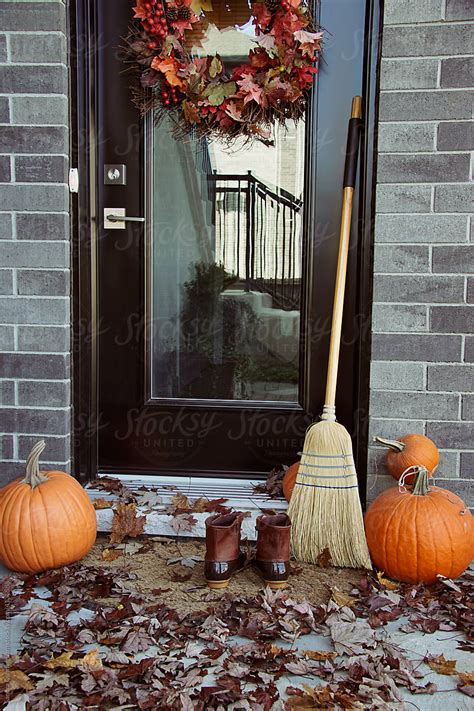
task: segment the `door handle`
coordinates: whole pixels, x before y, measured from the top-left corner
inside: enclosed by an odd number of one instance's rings
[[[106,219],[111,222],[127,222],[144,223],[146,218],[142,217],[133,217],[111,214],[106,215]]]
[[[113,208],[104,208],[103,214],[104,220],[104,229],[126,229],[126,223],[145,223],[145,217],[127,217],[125,208],[111,207]]]

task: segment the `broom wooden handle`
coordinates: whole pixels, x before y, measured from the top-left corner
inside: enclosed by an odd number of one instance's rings
[[[349,124],[343,187],[343,198],[341,224],[332,320],[328,367],[326,389],[325,402],[322,419],[335,420],[335,403],[341,336],[342,322],[350,236],[353,196],[356,179],[362,111],[362,100],[361,96],[354,96],[352,102],[351,118]]]

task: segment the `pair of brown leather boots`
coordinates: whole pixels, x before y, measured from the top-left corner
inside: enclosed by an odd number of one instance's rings
[[[239,511],[227,514],[219,514],[209,517],[206,521],[206,541],[205,576],[208,586],[213,589],[221,589],[227,587],[233,574],[244,565],[246,558],[240,548],[241,526],[244,514]],[[285,588],[289,575],[289,557],[291,522],[286,514],[260,515],[256,520],[257,536],[257,545],[254,563],[265,583],[273,589]]]

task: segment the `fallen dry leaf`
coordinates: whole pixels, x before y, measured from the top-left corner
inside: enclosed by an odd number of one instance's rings
[[[348,594],[338,590],[337,588],[333,588],[331,591],[332,598],[336,604],[340,607],[351,607],[355,604],[356,600],[352,597],[348,595]]]
[[[112,531],[110,539],[111,543],[121,543],[126,536],[135,537],[143,534],[146,520],[146,516],[137,516],[136,510],[136,506],[133,502],[128,504],[122,503],[118,503],[114,510],[114,515],[112,525]]]
[[[190,580],[192,576],[192,573],[187,571],[180,572],[176,570],[172,570],[170,573],[170,579],[174,582],[186,582]]]
[[[337,652],[332,651],[310,650],[305,650],[304,655],[308,658],[315,661],[320,661],[329,659],[337,657]]]
[[[0,685],[5,687],[4,691],[9,692],[16,690],[23,690],[27,691],[33,689],[34,686],[27,675],[21,670],[0,669]]]
[[[208,501],[205,497],[200,497],[194,501],[192,506],[192,510],[197,513],[201,513],[206,512],[207,508]]]
[[[82,662],[78,659],[72,659],[73,651],[68,651],[63,653],[56,657],[53,656],[51,659],[46,662],[43,666],[49,669],[53,669],[60,668],[68,669],[76,667]]]
[[[108,561],[112,561],[116,559],[122,555],[122,551],[114,549],[107,548],[103,550],[102,555],[102,559]]]
[[[189,513],[182,513],[171,517],[170,524],[176,534],[187,532],[191,532],[197,522],[197,519]]]
[[[377,578],[378,582],[386,588],[390,590],[394,590],[398,588],[399,586],[398,584],[384,577],[384,575],[382,571],[378,571],[377,574]]]
[[[95,648],[85,654],[85,656],[80,660],[80,668],[89,671],[97,671],[103,669],[103,664],[101,659],[99,656],[99,649]]]
[[[330,566],[332,558],[328,548],[324,548],[319,554],[316,559],[316,563],[319,567],[326,568]]]
[[[110,508],[112,508],[114,502],[103,498],[100,498],[92,500],[93,505],[96,510],[100,510]]]
[[[40,674],[31,674],[39,679],[36,684],[36,689],[40,690],[44,689],[48,689],[56,684],[63,687],[68,688],[69,686],[69,676],[65,673],[48,672]]]
[[[191,509],[191,505],[187,496],[180,492],[179,491],[176,495],[171,498],[171,505],[176,509],[188,510]]]
[[[463,684],[468,685],[474,685],[474,671],[470,672],[465,672],[467,673],[459,672],[458,674],[459,678]]]
[[[432,670],[439,674],[446,675],[452,675],[456,674],[456,660],[447,660],[442,653],[441,655],[434,657],[427,657],[426,661]]]
[[[180,556],[168,559],[167,561],[167,565],[171,565],[179,563],[181,565],[185,567],[194,568],[196,565],[204,560],[202,556],[196,555],[192,555],[188,556]]]

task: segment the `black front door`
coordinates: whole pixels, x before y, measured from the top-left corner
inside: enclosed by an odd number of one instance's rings
[[[97,438],[96,470],[106,472],[256,477],[266,473],[274,464],[294,462],[308,425],[320,411],[323,403],[341,201],[341,186],[347,123],[353,94],[366,94],[367,57],[364,61],[368,4],[365,0],[322,0],[318,7],[319,20],[327,35],[312,105],[304,121],[275,132],[273,146],[239,144],[230,151],[220,143],[194,138],[175,138],[171,123],[142,119],[131,101],[135,75],[127,71],[119,52],[133,13],[131,0],[85,2],[90,46],[94,56],[90,66],[91,122],[94,185],[91,194],[94,239],[90,242],[90,279],[98,297],[93,301],[94,347],[89,351],[96,368],[92,390]],[[360,416],[361,255],[367,237],[357,217],[365,208],[365,201],[356,199],[338,392],[338,418],[357,436]],[[220,53],[228,51],[227,61],[242,61],[242,33],[231,27],[225,38],[213,37]],[[109,215],[144,218],[140,221],[110,222]],[[360,185],[364,187],[368,172],[362,160]]]

